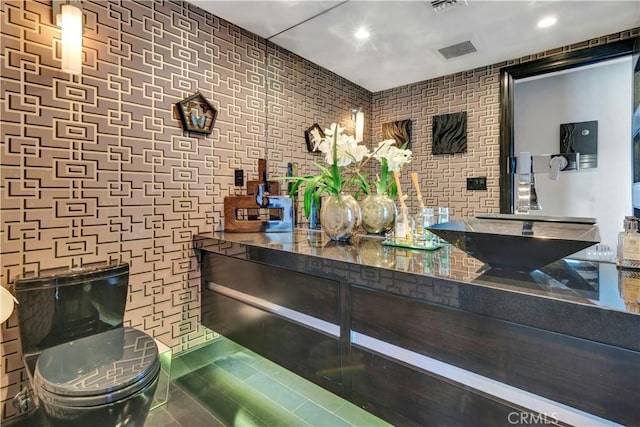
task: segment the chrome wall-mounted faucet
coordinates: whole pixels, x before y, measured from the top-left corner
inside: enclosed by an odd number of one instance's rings
[[[535,173],[548,173],[551,180],[558,180],[560,171],[579,170],[579,153],[571,153],[532,155],[528,152],[521,152],[517,158],[509,158],[510,172],[518,175],[516,193],[516,204],[515,208],[517,213],[527,213],[531,210],[538,210],[542,209],[538,199],[535,184]]]

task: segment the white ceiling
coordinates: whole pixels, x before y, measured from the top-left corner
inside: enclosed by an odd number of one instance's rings
[[[640,0],[614,1],[491,1],[469,0],[467,6],[458,5],[436,13],[429,1],[417,0],[372,1],[307,1],[279,0],[247,1],[189,0],[194,4],[214,14],[263,37],[373,92],[495,63],[640,26]],[[470,39],[479,52],[448,60],[444,59],[437,50]],[[559,22],[554,26],[543,30],[536,27],[538,20],[547,15],[555,15]],[[364,41],[356,40],[353,34],[362,25],[369,30],[371,37]]]

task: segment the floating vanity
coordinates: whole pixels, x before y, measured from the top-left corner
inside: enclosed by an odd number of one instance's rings
[[[436,251],[411,251],[382,245],[378,237],[359,236],[350,244],[330,242],[320,231],[296,229],[293,233],[215,233],[195,235],[194,244],[202,270],[202,324],[397,425],[511,425],[515,424],[606,425],[640,425],[640,324],[638,279],[622,277],[613,263],[562,260],[529,273],[514,273],[490,269],[474,258],[448,245]]]

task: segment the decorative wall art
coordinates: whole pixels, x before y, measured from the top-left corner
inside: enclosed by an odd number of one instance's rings
[[[207,134],[211,134],[218,112],[204,97],[199,91],[197,93],[177,103],[178,109],[184,130],[192,132]]]
[[[321,127],[316,123],[315,123],[307,129],[305,131],[305,140],[308,152],[319,152],[316,150],[314,150],[313,131],[316,130],[319,134],[320,138],[324,138],[326,136],[325,135]]]
[[[597,168],[597,145],[598,121],[585,121],[587,122],[566,123],[560,125],[560,153],[580,153],[579,164],[579,169],[588,168]],[[570,162],[568,169],[576,168],[574,162]]]
[[[466,135],[467,115],[466,111],[455,113],[433,116],[432,131],[432,152],[434,155],[441,154],[448,154],[463,153],[467,151],[467,137]]]
[[[410,148],[411,138],[411,119],[405,119],[407,120],[396,121],[382,124],[383,140],[392,139],[396,140],[396,146],[400,148],[405,144],[406,144],[405,148]]]

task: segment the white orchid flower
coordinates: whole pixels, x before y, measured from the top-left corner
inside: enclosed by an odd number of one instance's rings
[[[326,137],[317,145],[317,150],[325,154],[325,160],[327,164],[331,165],[335,162],[337,166],[344,167],[356,162],[360,162],[362,159],[370,154],[367,148],[363,145],[359,145],[353,136],[344,134],[344,128],[334,123],[331,125],[331,129],[327,129],[325,132]],[[334,140],[336,145],[336,159],[333,158],[333,148]]]
[[[389,151],[390,147],[396,143],[397,142],[393,139],[387,139],[389,140],[385,140],[378,143],[378,147],[374,151],[374,155],[372,156],[378,160],[382,159],[383,158],[387,158]]]
[[[366,147],[358,144],[354,137],[349,135],[340,135],[337,142],[338,143],[337,148],[338,166],[346,166],[354,162],[360,162],[363,158],[369,154],[369,153]]]
[[[318,150],[318,146],[322,141],[323,140],[318,129],[314,128],[311,132],[311,138],[314,145],[312,150],[316,151]]]
[[[337,135],[338,135],[342,134],[345,130],[345,128],[336,123],[332,123],[329,128],[325,129],[325,134],[327,139],[331,139],[334,134],[334,130]]]
[[[396,171],[400,172],[405,164],[410,163],[412,154],[411,150],[405,149],[400,149],[394,146],[390,146],[389,151],[386,157],[389,171]]]

